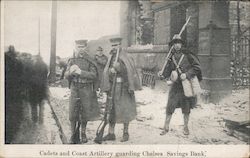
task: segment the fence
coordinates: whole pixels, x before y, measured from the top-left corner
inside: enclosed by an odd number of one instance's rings
[[[233,83],[234,88],[245,87],[246,87],[250,86],[249,77],[250,79],[250,62],[249,64],[250,56],[250,30],[248,29],[243,35],[239,37],[237,36],[232,36],[231,39],[231,75]]]
[[[149,70],[142,70],[142,85],[147,86],[151,86],[149,87],[154,88],[155,86],[156,75],[155,71]]]

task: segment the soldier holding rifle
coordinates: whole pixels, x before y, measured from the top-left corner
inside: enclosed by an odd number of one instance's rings
[[[103,48],[99,46],[97,49],[97,52],[94,57],[98,67],[99,80],[98,87],[98,96],[100,96],[101,98],[102,94],[102,93],[100,89],[100,84],[102,77],[103,71],[108,60],[108,58],[103,52]]]
[[[115,131],[114,133],[116,123],[123,123],[124,126],[123,131],[123,136],[121,140],[123,142],[129,140],[129,134],[128,130],[129,126],[129,122],[134,119],[135,119],[136,115],[136,105],[134,91],[141,89],[141,86],[138,73],[136,70],[134,62],[127,54],[124,50],[122,50],[120,45],[122,38],[111,38],[110,41],[112,45],[113,49],[110,51],[111,55],[105,67],[101,84],[102,91],[107,92],[108,99],[107,101],[112,103],[106,105],[113,105],[108,109],[110,109],[108,134],[103,138],[104,141],[111,140],[116,140]],[[112,89],[115,91],[111,94]]]
[[[76,49],[74,58],[70,59],[68,65],[65,75],[65,77],[69,80],[71,92],[70,101],[70,108],[69,117],[71,124],[71,143],[74,144],[81,143],[85,143],[88,141],[86,135],[86,130],[87,122],[97,119],[99,115],[99,107],[97,101],[96,91],[97,87],[98,75],[96,63],[94,61],[87,53],[87,40],[76,40]],[[81,132],[81,142],[79,136]],[[80,129],[81,126],[81,131]]]
[[[181,108],[184,115],[184,132],[183,130],[184,135],[189,135],[188,123],[189,119],[190,109],[194,107],[196,104],[196,96],[190,97],[185,96],[184,94],[183,85],[182,81],[187,79],[188,80],[192,79],[196,75],[200,81],[201,79],[201,74],[200,63],[197,57],[182,46],[186,43],[180,38],[182,37],[178,34],[174,36],[172,40],[169,44],[170,48],[172,47],[170,54],[168,58],[168,62],[164,68],[163,73],[161,72],[160,71],[158,75],[163,78],[170,78],[170,80],[166,82],[170,85],[171,85],[169,93],[167,106],[166,111],[166,118],[163,130],[160,135],[165,135],[169,130],[169,125],[172,115],[175,110],[175,108]]]

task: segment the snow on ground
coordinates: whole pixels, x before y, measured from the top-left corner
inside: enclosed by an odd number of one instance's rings
[[[232,96],[225,98],[217,105],[213,104],[206,104],[202,103],[199,107],[195,108],[191,111],[189,127],[190,129],[190,135],[186,137],[182,134],[183,122],[183,117],[180,109],[176,109],[174,114],[170,123],[170,131],[167,135],[162,137],[155,136],[153,142],[159,138],[158,142],[165,144],[176,144],[168,140],[171,140],[175,142],[180,142],[184,143],[193,144],[245,144],[245,143],[233,137],[228,136],[224,130],[224,125],[223,118],[231,118],[235,117],[239,120],[249,119],[249,89],[244,89],[246,90],[233,91]],[[136,93],[136,99],[149,104],[140,107],[140,116],[146,115],[146,117],[150,119],[142,123],[155,128],[162,128],[164,123],[165,117],[165,110],[168,97],[168,88],[166,87],[167,90],[160,90],[165,88],[151,89],[146,87],[143,90]],[[166,140],[165,137],[170,137]]]
[[[180,109],[176,109],[174,114],[170,123],[170,132],[164,136],[159,135],[163,126],[165,118],[165,112],[168,96],[168,89],[164,83],[154,89],[151,89],[147,87],[143,87],[143,91],[136,91],[137,112],[138,114],[137,119],[131,122],[129,127],[130,141],[121,143],[123,124],[117,124],[115,130],[117,141],[107,141],[102,144],[246,144],[246,143],[234,137],[227,135],[225,131],[225,127],[223,119],[227,118],[240,120],[249,119],[249,89],[233,91],[232,95],[224,99],[218,104],[202,104],[191,111],[190,121],[189,125],[190,129],[190,136],[184,136],[182,132],[183,128],[183,117]],[[30,124],[30,117],[28,120],[21,133],[16,139],[15,143],[62,143],[58,140],[59,135],[55,136],[56,127],[55,122],[50,113],[49,105],[45,107],[45,121],[43,126],[36,126],[35,131],[32,126],[27,128]],[[67,88],[50,87],[51,97],[51,103],[58,118],[62,126],[64,132],[68,140],[69,140],[71,134],[70,129],[70,123],[68,118],[69,114],[69,102],[70,90]],[[87,129],[88,144],[94,144],[93,140],[94,140],[97,127],[100,123],[100,119],[99,121],[88,122]],[[36,133],[34,137],[28,133],[30,132]],[[38,134],[40,138],[35,138]],[[104,102],[105,99],[99,101]],[[107,126],[106,128],[106,134],[107,132]]]
[[[163,126],[165,118],[165,110],[168,97],[168,88],[162,88],[151,89],[145,86],[142,91],[137,91],[135,94],[138,107],[137,106],[138,118],[130,123],[130,141],[123,143],[118,142],[122,136],[122,124],[116,124],[116,132],[117,140],[113,142],[103,142],[106,144],[245,144],[244,142],[232,137],[228,136],[224,130],[223,118],[235,116],[239,115],[239,116],[247,118],[249,112],[248,110],[249,100],[248,96],[249,92],[246,90],[234,91],[231,96],[222,100],[218,105],[212,104],[204,104],[192,110],[190,121],[190,136],[184,136],[182,132],[183,124],[183,117],[180,109],[176,109],[170,124],[170,132],[164,136],[159,135]],[[69,138],[70,136],[68,116],[68,98],[70,93],[68,89],[62,88],[51,88],[51,92],[60,104],[57,109],[61,119],[66,134]],[[96,129],[100,122],[100,121],[88,122],[88,128],[87,133],[89,141],[87,144],[93,144],[93,140],[95,136]]]

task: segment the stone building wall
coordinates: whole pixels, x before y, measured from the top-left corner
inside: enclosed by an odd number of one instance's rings
[[[166,44],[170,42],[170,9],[166,9],[168,10],[163,10],[155,12],[154,15],[154,38],[153,43],[157,45],[159,45]]]

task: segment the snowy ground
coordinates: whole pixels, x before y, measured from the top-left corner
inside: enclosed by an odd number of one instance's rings
[[[131,122],[129,130],[130,134],[130,140],[127,142],[121,143],[120,140],[122,136],[122,125],[120,124],[116,125],[115,131],[117,140],[104,142],[102,144],[246,144],[245,142],[226,134],[223,119],[227,118],[240,120],[249,119],[249,89],[234,91],[233,92],[232,96],[225,98],[218,104],[203,104],[192,110],[189,126],[190,128],[190,136],[184,136],[182,132],[183,124],[183,118],[180,109],[176,109],[170,124],[170,132],[164,136],[159,135],[165,119],[165,110],[168,91],[163,88],[158,86],[154,89],[144,87],[142,91],[136,92],[137,109],[138,115],[137,119]],[[51,102],[57,116],[62,126],[64,132],[68,140],[70,137],[70,123],[68,119],[69,98],[70,92],[68,88],[50,87],[51,95]],[[36,126],[35,130],[31,127],[33,129],[25,128],[25,132],[21,132],[21,135],[29,132],[26,131],[33,131],[33,133],[39,133],[40,137],[45,141],[39,141],[39,138],[28,137],[33,140],[27,140],[27,143],[61,143],[58,135],[52,134],[58,130],[50,113],[49,106],[46,106],[45,122],[43,126]],[[87,144],[94,144],[93,140],[95,137],[95,133],[100,121],[88,122],[87,131],[87,136],[89,140]],[[17,139],[16,143],[26,143],[26,141]],[[165,84],[160,86],[166,86]]]

